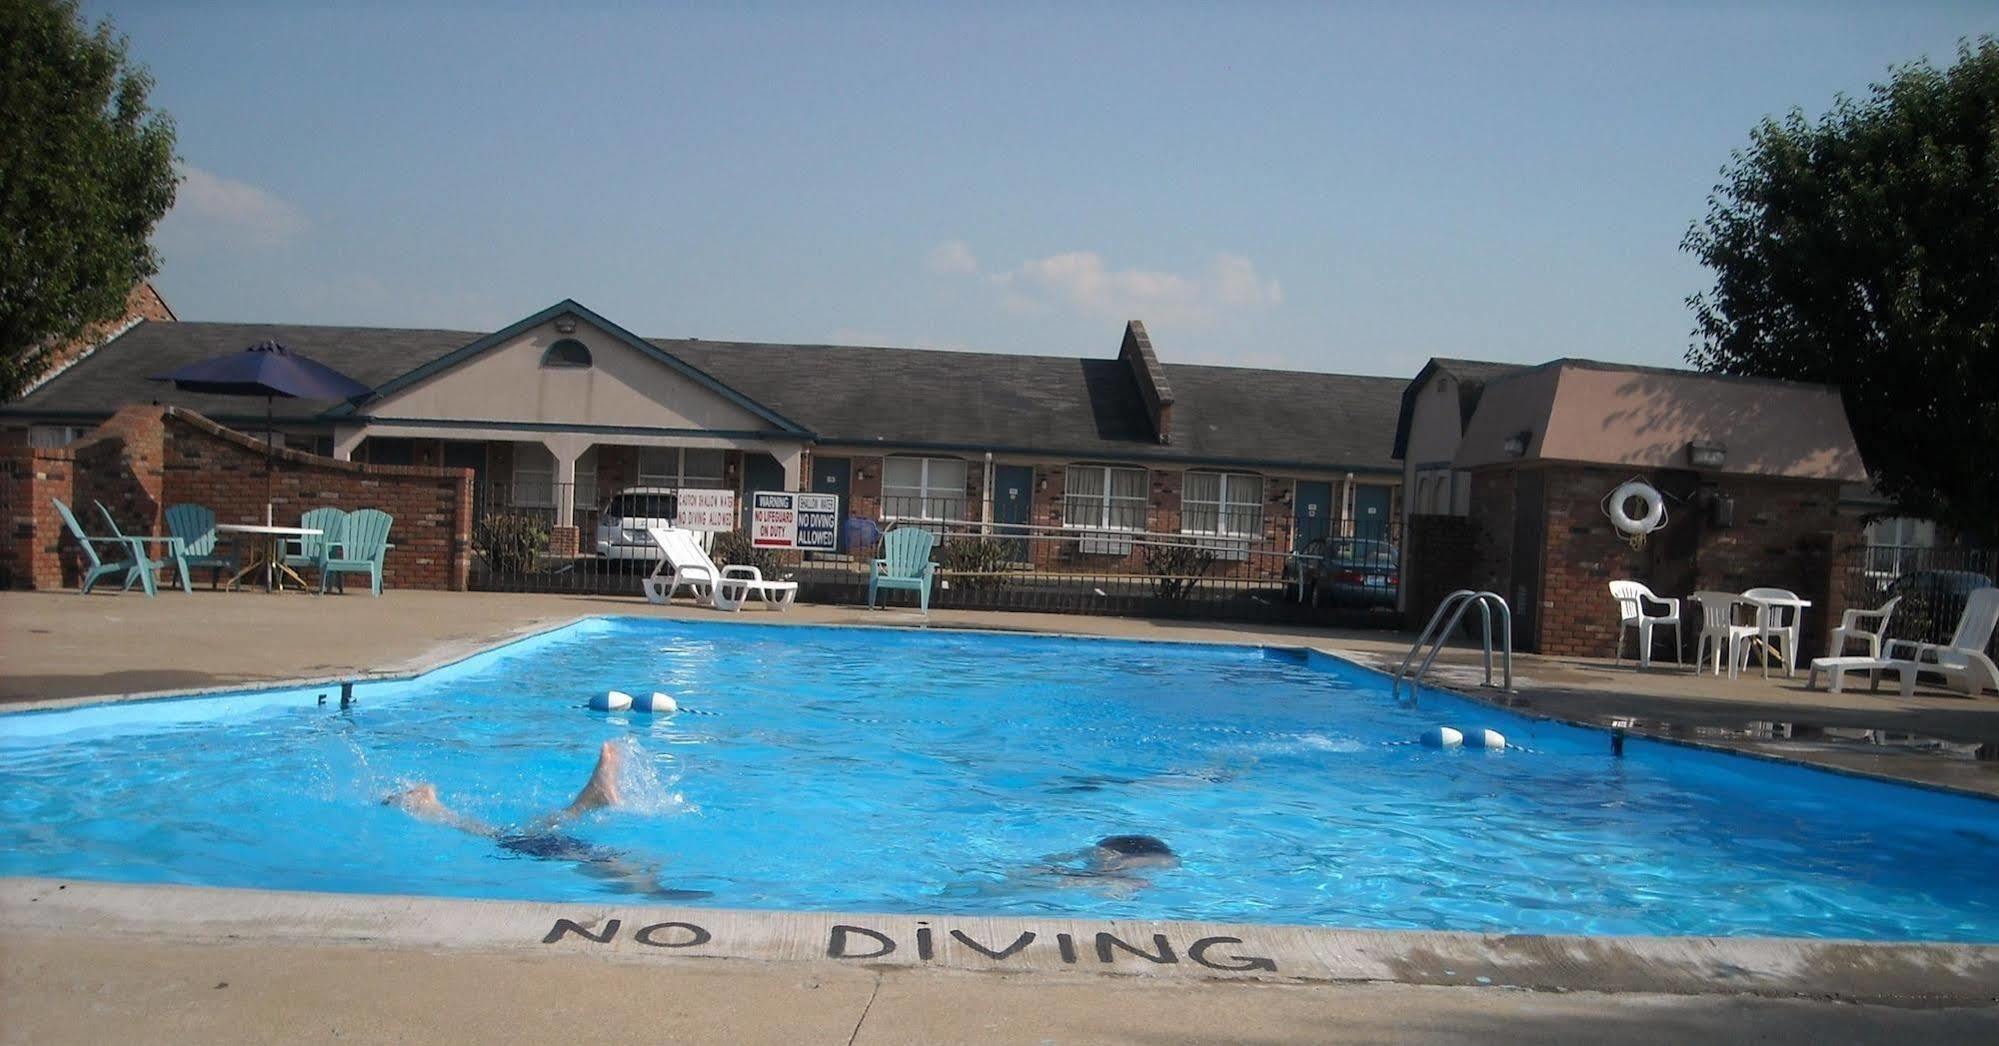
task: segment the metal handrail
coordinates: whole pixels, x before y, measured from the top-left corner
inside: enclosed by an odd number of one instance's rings
[[[1443,600],[1394,674],[1392,694],[1398,697],[1405,679],[1411,684],[1412,695],[1468,609],[1474,605],[1478,606],[1481,615],[1482,649],[1485,686],[1493,686],[1492,607],[1497,606],[1500,616],[1502,647],[1503,692],[1513,691],[1511,667],[1512,646],[1510,608],[1502,596],[1490,591],[1466,590],[1453,591]],[[1412,676],[1408,668],[1426,644],[1431,644],[1429,652]],[[1448,621],[1439,628],[1448,612]]]

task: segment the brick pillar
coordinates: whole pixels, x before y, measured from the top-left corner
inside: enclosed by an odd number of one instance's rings
[[[548,555],[552,557],[575,557],[578,553],[580,532],[576,526],[556,526],[551,529]]]

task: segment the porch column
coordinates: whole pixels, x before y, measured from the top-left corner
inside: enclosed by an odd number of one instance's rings
[[[783,490],[796,491],[807,489],[801,485],[804,448],[802,444],[770,446],[769,452],[783,470],[784,478]]]
[[[574,509],[577,460],[592,446],[591,437],[566,434],[553,434],[543,438],[543,443],[555,460],[556,526],[574,528]]]
[[[332,456],[338,460],[351,460],[352,453],[365,438],[365,429],[361,426],[342,426],[336,425],[334,429],[333,450]]]

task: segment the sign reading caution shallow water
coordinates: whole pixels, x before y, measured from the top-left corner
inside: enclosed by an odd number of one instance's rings
[[[839,497],[831,494],[780,492],[755,492],[752,504],[751,538],[754,547],[832,551],[836,550],[839,518]]]

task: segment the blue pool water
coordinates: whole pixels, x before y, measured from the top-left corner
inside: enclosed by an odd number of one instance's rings
[[[688,903],[747,908],[1193,919],[1360,927],[1600,934],[1692,934],[1999,941],[1999,805],[1635,739],[1614,759],[1604,733],[1527,720],[1427,691],[1416,709],[1397,706],[1381,677],[1332,659],[1250,649],[939,632],[596,619],[410,681],[362,685],[355,709],[315,703],[323,688],[0,716],[0,874],[296,889],[554,900],[642,899],[648,884],[704,893]],[[455,810],[512,831],[572,798],[607,739],[622,745],[624,807],[588,815],[562,829],[569,839],[505,845],[380,804],[390,791],[427,780]],[[1180,865],[1106,875],[1078,850],[1116,833],[1156,835],[1179,853]],[[1410,743],[1426,725],[1492,725],[1524,748],[1499,753],[1430,750]],[[675,693],[689,710],[670,717],[586,711],[588,695],[608,688]]]

